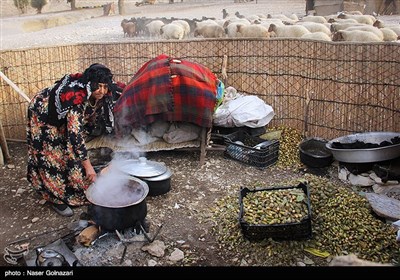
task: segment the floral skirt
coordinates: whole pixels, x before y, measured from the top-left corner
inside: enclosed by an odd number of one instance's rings
[[[59,127],[52,126],[43,121],[46,117],[47,113],[47,97],[40,96],[36,96],[34,101],[29,105],[28,112],[27,137],[28,149],[27,179],[35,190],[41,194],[45,200],[56,204],[65,203],[71,206],[78,206],[88,204],[85,194],[85,190],[89,187],[89,183],[85,179],[85,172],[80,160],[75,155],[70,143],[67,138],[66,125]]]

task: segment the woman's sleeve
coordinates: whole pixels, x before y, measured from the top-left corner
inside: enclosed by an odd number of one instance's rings
[[[71,108],[67,115],[67,141],[70,143],[67,143],[67,149],[71,149],[71,153],[75,154],[75,156],[81,160],[87,160],[87,151],[85,142],[84,138],[85,134],[84,121],[84,109],[82,105],[78,105]]]

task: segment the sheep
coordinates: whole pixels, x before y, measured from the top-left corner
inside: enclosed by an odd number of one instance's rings
[[[259,25],[264,26],[268,31],[269,29],[269,28],[272,23],[276,25],[277,26],[285,26],[285,25],[281,20],[277,19],[266,19],[268,20],[262,20],[259,24]],[[275,33],[272,33],[271,31],[270,36],[271,37],[275,36]]]
[[[357,20],[349,18],[349,19],[332,18],[330,18],[326,21],[329,23],[352,23],[354,24],[359,23]]]
[[[275,33],[277,37],[281,37],[285,38],[292,37],[300,37],[304,35],[305,34],[311,33],[307,28],[301,25],[278,26],[274,25],[276,24],[271,24],[269,30],[268,28],[268,32],[273,32]]]
[[[366,24],[354,23],[350,23],[346,22],[344,23],[338,22],[336,23],[332,23],[331,26],[331,32],[335,32],[337,31],[346,29],[350,27],[359,26],[367,26]]]
[[[330,28],[321,23],[309,22],[298,22],[295,24],[300,25],[301,25],[307,28],[311,33],[318,32],[322,32],[330,36],[331,34]]]
[[[391,29],[387,27],[383,27],[385,28],[378,29],[383,33],[383,41],[395,41],[400,39],[400,37],[396,32]]]
[[[183,39],[184,35],[184,30],[181,25],[170,23],[169,24],[163,25],[160,30],[160,34],[161,34],[163,38],[168,39],[176,39],[180,40]]]
[[[224,26],[223,26],[224,28],[228,26],[229,24],[233,23],[237,23],[242,24],[249,25],[251,24],[249,20],[242,18],[244,19],[235,18],[231,18],[233,19],[230,19],[226,21],[225,22]]]
[[[349,27],[343,30],[356,30],[367,31],[375,34],[379,39],[383,40],[384,38],[384,36],[381,30],[371,25],[364,25],[360,26],[355,26]]]
[[[218,38],[225,37],[225,33],[224,28],[217,24],[210,24],[208,25],[204,25],[195,29],[194,34],[195,37],[197,37],[201,36],[205,38]]]
[[[190,26],[188,22],[184,20],[174,20],[170,23],[181,25],[184,31],[184,37],[186,37],[190,34],[191,28],[190,30]]]
[[[350,19],[355,19],[357,22],[370,25],[373,25],[376,20],[376,19],[374,16],[370,15],[357,15],[341,13],[338,16],[338,18],[347,19],[352,18]]]
[[[395,32],[399,37],[400,35],[400,25],[398,24],[386,24],[381,20],[377,20],[374,24],[373,26],[380,28],[388,28]]]
[[[238,18],[245,18],[245,16],[240,14],[237,10],[235,13],[235,16]]]
[[[237,27],[238,25],[242,25],[244,24],[236,23],[231,23],[227,26],[226,26],[224,30],[228,37],[232,38],[233,37],[241,37],[241,33],[240,35],[237,31]]]
[[[263,26],[259,25],[239,25],[241,24],[237,25],[237,33],[239,33],[243,36],[241,37],[248,37],[265,38],[269,38],[270,36],[268,29]]]
[[[298,19],[296,16],[297,20],[286,16],[287,15],[281,14],[276,14],[274,15],[268,14],[267,17],[269,19],[271,18],[280,19],[284,22],[288,23],[289,24],[293,24],[297,22],[298,20]]]
[[[314,32],[312,33],[304,34],[304,35],[300,37],[300,38],[316,40],[327,41],[332,41],[332,37],[323,32]]]
[[[147,24],[146,23],[146,28],[150,36],[153,37],[153,36],[156,37],[160,36],[160,32],[161,28],[164,24],[164,22],[160,20],[154,20]]]
[[[334,33],[332,39],[334,41],[340,41],[361,42],[380,42],[382,41],[378,36],[373,33],[367,31],[357,30],[341,30]]]
[[[325,17],[321,16],[306,16],[304,17],[303,17],[301,21],[306,22],[323,23],[327,23],[327,21]]]
[[[206,25],[213,24],[218,25],[218,24],[215,20],[207,19],[208,20],[198,21],[196,23],[196,28],[199,28]]]
[[[223,10],[222,8],[223,18],[223,19],[227,18],[229,16],[229,12],[228,14],[225,8]]]
[[[250,23],[254,23],[254,21],[259,20],[261,19],[256,15],[249,15],[251,16],[247,16],[246,18]]]
[[[400,25],[394,26],[391,25],[384,28],[388,28],[395,32],[399,37],[400,35]]]
[[[123,30],[124,36],[133,37],[135,34],[136,36],[136,25],[135,23],[130,21],[126,19],[123,19],[121,22],[121,26]]]

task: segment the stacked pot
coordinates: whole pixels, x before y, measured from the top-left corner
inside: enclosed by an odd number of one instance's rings
[[[148,160],[144,157],[140,157],[139,159],[134,159],[128,160],[121,166],[121,170],[125,173],[129,175],[139,179],[148,184],[149,190],[148,196],[156,196],[164,194],[170,191],[171,185],[171,179],[172,173],[170,169],[163,163]]]

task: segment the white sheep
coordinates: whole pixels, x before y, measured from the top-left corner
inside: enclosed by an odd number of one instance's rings
[[[221,38],[226,36],[224,28],[217,24],[210,24],[208,25],[204,25],[200,27],[197,27],[194,31],[194,36],[197,37],[201,36],[205,38]]]
[[[190,31],[190,26],[188,22],[184,20],[174,20],[170,23],[181,25],[184,31],[184,38],[188,37],[188,34],[189,36],[191,29]]]
[[[324,24],[322,23],[327,23],[327,21],[325,17],[321,16],[306,16],[301,19],[302,22],[309,22],[320,23]]]
[[[383,41],[384,37],[384,36],[381,30],[380,29],[375,27],[371,25],[358,25],[356,26],[352,26],[345,29],[343,30],[356,30],[367,31],[375,34],[379,39]]]
[[[159,37],[160,35],[161,28],[164,24],[164,22],[160,20],[154,20],[149,23],[145,25],[150,37]]]
[[[349,19],[355,19],[357,22],[370,25],[373,25],[376,20],[376,19],[374,16],[370,15],[357,15],[341,13],[341,14],[338,15],[338,18]]]
[[[297,25],[279,26],[274,25],[276,24],[271,24],[269,30],[268,28],[268,32],[274,32],[276,35],[276,37],[288,38],[291,37],[300,37],[304,35],[305,34],[311,33],[307,28],[301,25]]]
[[[238,37],[242,37],[242,34],[238,33],[237,28],[237,26],[242,25],[251,25],[246,23],[245,24],[238,22],[234,22],[232,23],[231,23],[225,27],[225,33],[226,33],[228,37],[233,38]]]
[[[160,32],[162,38],[167,39],[176,39],[180,40],[183,39],[184,35],[184,30],[181,25],[170,23],[162,26]]]
[[[396,41],[400,39],[398,34],[390,28],[388,27],[378,29],[383,33],[383,41]]]
[[[280,19],[284,22],[290,24],[295,24],[298,20],[298,18],[293,16],[289,17],[283,14],[268,14],[267,17],[268,18]],[[295,18],[297,19],[294,19]]]
[[[326,41],[332,41],[332,37],[323,32],[314,32],[312,33],[305,34],[300,38],[307,39],[317,40]]]
[[[330,28],[329,28],[325,25],[321,23],[309,22],[302,22],[300,21],[295,24],[300,25],[301,25],[307,28],[311,33],[318,32],[322,32],[330,36],[331,34]]]
[[[382,41],[378,36],[373,33],[367,31],[357,30],[341,30],[334,33],[332,39],[334,41],[340,41],[361,42],[382,42]]]
[[[377,20],[374,24],[375,27],[382,28],[388,28],[395,32],[399,37],[400,35],[400,25],[398,24],[387,24],[385,23],[381,20]]]
[[[213,24],[218,25],[218,23],[214,20],[210,19],[206,19],[208,20],[198,21],[196,23],[196,28],[199,28],[206,25]],[[226,22],[228,22],[227,20]]]
[[[348,22],[335,22],[331,23],[331,32],[335,32],[337,31],[346,29],[350,27],[357,26],[367,26],[366,24],[362,24],[357,22],[358,23]]]
[[[242,36],[240,37],[246,37],[265,38],[269,38],[270,36],[268,29],[263,26],[257,24],[251,25],[239,25],[241,24],[237,25],[237,32],[241,34]]]

